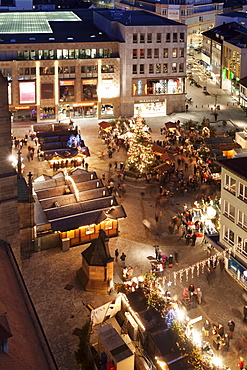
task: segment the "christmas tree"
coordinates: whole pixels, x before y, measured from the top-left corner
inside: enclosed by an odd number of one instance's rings
[[[155,156],[152,150],[152,144],[151,137],[148,126],[141,121],[143,120],[137,118],[135,123],[131,131],[132,132],[132,136],[129,142],[129,148],[127,153],[128,157],[128,166],[130,171],[136,172],[141,174],[147,172],[151,170],[155,162]]]

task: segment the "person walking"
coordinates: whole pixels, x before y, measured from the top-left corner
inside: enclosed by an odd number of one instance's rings
[[[121,254],[120,258],[122,262],[122,267],[125,267],[126,254],[125,256],[124,252],[122,252],[122,256]]]
[[[201,305],[202,301],[202,292],[200,288],[197,288],[197,296],[198,304]]]
[[[244,362],[243,357],[240,357],[238,364],[239,369],[242,370],[243,370],[244,366]]]
[[[88,165],[89,167],[88,163],[85,163],[85,168],[87,172],[88,170]]]
[[[118,260],[119,252],[117,248],[115,251],[115,261],[118,262]]]
[[[155,256],[156,260],[158,260],[159,254],[159,249],[160,249],[158,245],[156,245],[154,246],[155,250]]]
[[[235,328],[235,324],[233,320],[229,320],[228,323],[228,333],[229,339],[233,339],[233,335]]]
[[[247,305],[245,305],[243,310],[244,316],[244,321],[247,321]]]
[[[204,335],[205,337],[209,337],[209,333],[211,328],[211,324],[210,324],[209,320],[206,319],[204,323],[203,329],[204,331]]]
[[[174,250],[174,256],[175,264],[178,264],[178,251],[176,250]]]
[[[197,291],[196,290],[191,293],[192,295],[192,308],[196,308],[197,306]]]

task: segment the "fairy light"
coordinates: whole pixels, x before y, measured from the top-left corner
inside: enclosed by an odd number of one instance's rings
[[[80,198],[79,191],[75,183],[74,179],[70,176],[69,176],[67,172],[64,171],[65,180],[69,180],[70,181],[72,185],[73,191],[74,194],[77,202],[80,202]]]
[[[141,328],[144,332],[145,330],[145,328],[141,321],[137,315],[136,312],[134,312],[129,303],[129,302],[124,294],[121,293],[121,296],[124,302],[127,307],[129,312],[131,313],[135,320]]]

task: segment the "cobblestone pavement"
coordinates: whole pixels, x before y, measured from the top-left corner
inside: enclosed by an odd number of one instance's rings
[[[23,274],[38,314],[60,370],[75,370],[74,353],[78,344],[78,337],[72,333],[77,328],[81,328],[89,316],[89,311],[86,305],[91,304],[96,308],[107,301],[112,297],[85,292],[75,278],[75,274],[81,265],[81,253],[89,244],[71,248],[68,252],[61,252],[58,248],[33,254],[31,258],[23,261]],[[170,269],[165,269],[164,274],[169,279],[172,273],[188,266],[207,257],[207,246],[203,245],[189,246],[175,234],[169,236],[167,226],[172,216],[181,211],[183,203],[193,204],[197,194],[189,193],[185,196],[176,196],[173,202],[169,200],[164,201],[159,207],[163,214],[157,225],[154,218],[155,214],[155,199],[159,191],[158,183],[148,184],[144,181],[126,178],[127,192],[126,197],[118,198],[118,202],[124,206],[128,217],[120,222],[120,233],[118,238],[110,239],[110,249],[113,256],[115,248],[127,255],[126,263],[132,265],[136,276],[148,271],[150,267],[150,261],[155,255],[153,245],[158,243],[165,254],[173,253],[175,247],[179,253],[179,264]],[[225,356],[224,362],[233,370],[237,368],[237,363],[240,353],[238,349],[242,334],[247,338],[246,323],[244,323],[242,313],[244,302],[242,298],[243,290],[226,272],[222,272],[217,268],[212,282],[209,286],[204,275],[190,277],[187,281],[177,281],[177,285],[171,285],[170,290],[172,295],[177,293],[182,300],[182,288],[192,283],[197,287],[201,288],[203,295],[203,304],[189,311],[189,316],[193,318],[202,315],[204,319],[196,325],[201,330],[204,321],[207,317],[211,323],[223,324],[227,330],[227,322],[231,319],[235,321],[236,328],[229,352]],[[89,164],[89,169],[94,169],[100,177],[104,172],[107,178],[115,175],[114,171],[110,174],[108,165],[110,161],[122,161],[126,159],[126,153],[121,149],[119,153],[113,155],[112,159],[107,158],[101,159],[97,156],[98,151],[106,148],[97,137],[98,120],[78,120],[82,136],[91,153],[91,157],[87,160]],[[172,117],[162,117],[148,118],[147,123],[151,126],[154,139],[160,138],[158,129],[167,121],[177,119],[186,120],[186,117],[197,119],[207,112],[192,106],[193,112],[177,114]],[[44,173],[52,175],[54,170],[48,169],[45,162],[38,162],[36,158],[29,163],[26,158],[27,149],[23,148],[22,153],[26,167],[24,177],[30,171],[37,177]],[[15,124],[13,128],[14,134],[21,138],[29,130],[29,124]],[[242,111],[234,107],[227,111],[239,122],[246,122]],[[121,268],[120,263],[115,263],[114,274],[115,282],[121,282]],[[215,189],[208,186],[201,186],[199,193],[215,194]],[[146,230],[141,222],[145,218],[151,222],[150,232]],[[245,349],[244,354],[247,362],[247,354]]]

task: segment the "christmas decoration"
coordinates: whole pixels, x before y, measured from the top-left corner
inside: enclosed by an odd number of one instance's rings
[[[150,171],[153,167],[155,163],[155,156],[152,150],[152,141],[148,126],[144,124],[141,118],[137,117],[132,129],[131,130],[132,136],[129,141],[129,148],[127,154],[128,158],[127,163],[130,171],[136,172],[141,174]]]

